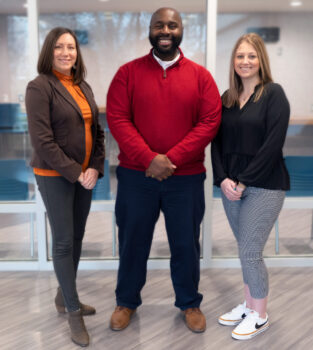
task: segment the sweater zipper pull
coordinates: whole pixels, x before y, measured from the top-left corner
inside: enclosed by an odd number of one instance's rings
[[[164,80],[167,76],[166,71],[164,68],[163,75]]]

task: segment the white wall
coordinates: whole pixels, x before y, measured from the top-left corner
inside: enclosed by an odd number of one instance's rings
[[[217,59],[216,79],[221,93],[227,89],[228,85],[228,76],[231,51],[236,41],[241,35],[245,33],[248,27],[265,27],[276,26],[280,28],[280,40],[276,43],[267,43],[266,46],[269,54],[272,72],[274,80],[282,85],[286,93],[291,105],[291,113],[293,117],[313,117],[313,111],[311,111],[311,105],[313,105],[313,70],[312,66],[313,50],[313,13],[275,13],[267,14],[237,14],[239,15],[226,14],[218,16]]]

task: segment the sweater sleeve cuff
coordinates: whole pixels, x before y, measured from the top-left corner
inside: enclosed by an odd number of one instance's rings
[[[245,185],[246,187],[247,180],[242,177],[240,173],[237,177],[238,184],[239,182]]]
[[[94,159],[90,162],[89,167],[92,168],[96,169],[99,173],[99,178],[102,178],[104,175],[104,158],[100,158],[102,159]]]
[[[158,153],[150,151],[145,153],[142,156],[142,161],[144,165],[145,168],[147,169],[150,165],[151,161],[158,155]]]
[[[173,164],[178,167],[179,165],[180,167],[181,163],[179,157],[174,157],[176,156],[172,153],[174,152],[168,151],[170,152],[166,153],[166,155],[170,160],[172,163]]]
[[[221,183],[227,178],[226,174],[225,176],[221,176],[221,177],[214,178],[213,185],[219,187],[220,187]]]

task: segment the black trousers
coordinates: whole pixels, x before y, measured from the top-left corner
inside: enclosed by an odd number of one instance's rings
[[[81,253],[82,243],[84,235],[87,218],[90,210],[92,194],[92,190],[87,190],[81,186],[79,182],[71,183],[61,176],[52,177],[36,175],[37,184],[45,205],[52,232],[53,254],[52,253],[54,268],[55,272],[64,297],[65,304],[69,312],[78,310],[80,306],[76,288],[76,276]]]
[[[116,291],[117,305],[124,306],[133,309],[137,308],[142,302],[140,293],[146,281],[147,263],[152,241],[154,228],[161,210],[164,214],[171,255],[170,267],[172,281],[176,297],[175,306],[183,310],[193,307],[199,307],[203,297],[198,291],[200,276],[200,226],[204,213],[205,206],[203,185],[205,177],[204,173],[195,175],[181,176],[172,176],[161,182],[155,179],[145,176],[145,172],[117,167],[118,188],[115,211],[117,224],[119,229],[119,249],[120,261]]]

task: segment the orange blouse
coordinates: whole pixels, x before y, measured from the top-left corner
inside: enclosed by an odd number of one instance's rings
[[[78,85],[74,85],[73,81],[72,76],[68,76],[61,73],[57,71],[53,70],[53,72],[60,81],[68,91],[76,102],[82,113],[85,125],[85,146],[86,152],[84,161],[82,165],[82,170],[83,172],[87,169],[89,162],[91,154],[92,144],[92,133],[91,129],[92,123],[92,114],[91,109],[87,100],[83,93]],[[34,172],[36,175],[49,176],[60,176],[62,175],[55,170],[50,170],[46,169],[34,168]]]

